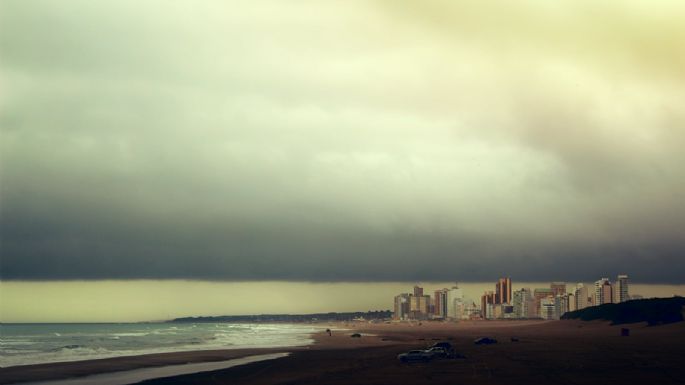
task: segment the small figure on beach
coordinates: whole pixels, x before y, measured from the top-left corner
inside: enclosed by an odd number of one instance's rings
[[[332,335],[332,331],[331,330],[327,328],[326,331],[330,337]]]

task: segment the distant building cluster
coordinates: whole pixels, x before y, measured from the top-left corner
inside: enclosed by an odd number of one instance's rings
[[[607,278],[602,278],[594,283],[594,288],[578,283],[573,290],[568,291],[566,282],[552,282],[548,288],[523,288],[512,292],[512,280],[507,277],[499,279],[495,285],[495,290],[485,292],[480,299],[480,305],[464,297],[463,290],[456,285],[451,288],[446,288],[435,291],[433,297],[424,293],[423,288],[416,285],[412,293],[403,293],[394,297],[393,320],[426,320],[430,319],[447,320],[490,319],[558,319],[567,312],[608,303],[618,303],[630,300],[628,275],[619,275],[613,283]]]
[[[445,288],[435,291],[433,297],[424,294],[423,288],[418,286],[414,287],[413,293],[403,293],[395,296],[393,318],[396,320],[426,320],[430,319],[457,320],[480,318],[480,309],[473,301],[464,297],[463,290],[456,284],[451,288]]]

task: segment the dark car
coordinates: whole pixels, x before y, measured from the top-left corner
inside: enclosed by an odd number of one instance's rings
[[[447,351],[453,350],[453,347],[451,343],[450,342],[442,341],[432,345],[432,347],[439,347],[444,349]]]
[[[432,348],[443,348],[446,353],[449,358],[455,354],[455,348],[450,342],[442,341],[432,345]]]
[[[406,353],[399,354],[397,358],[402,362],[410,362],[419,361],[424,362],[429,361],[433,358],[433,354],[422,350],[413,350]]]
[[[473,342],[477,345],[483,345],[496,344],[497,342],[497,340],[493,338],[485,337],[481,337],[483,338],[478,338]]]

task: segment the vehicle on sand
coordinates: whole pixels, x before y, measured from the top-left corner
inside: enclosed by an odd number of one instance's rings
[[[401,362],[426,362],[432,360],[435,354],[422,350],[413,350],[406,353],[399,354],[397,357]]]
[[[444,348],[440,347],[432,347],[424,351],[432,354],[434,358],[448,358],[449,354]]]

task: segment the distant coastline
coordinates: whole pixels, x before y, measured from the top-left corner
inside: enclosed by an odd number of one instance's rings
[[[354,312],[335,312],[323,313],[301,314],[272,314],[250,315],[201,316],[176,318],[165,322],[172,323],[276,323],[307,323],[330,322],[376,321],[382,321],[391,319],[392,315],[392,311],[388,310],[382,311]]]

